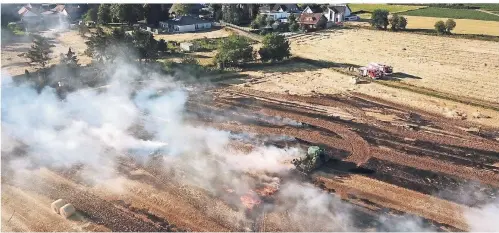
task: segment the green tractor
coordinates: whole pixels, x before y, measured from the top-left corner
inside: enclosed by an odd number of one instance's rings
[[[291,162],[295,165],[296,169],[304,173],[309,173],[318,168],[328,161],[329,161],[330,158],[325,153],[324,149],[323,149],[318,146],[312,146],[308,148],[308,152],[306,156],[301,158],[295,159]]]

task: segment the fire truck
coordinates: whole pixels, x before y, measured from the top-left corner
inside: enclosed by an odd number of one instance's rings
[[[369,77],[373,79],[378,79],[383,78],[392,74],[394,69],[390,66],[384,64],[376,63],[369,63],[368,66],[363,67],[359,68],[359,72],[361,76],[365,77]]]

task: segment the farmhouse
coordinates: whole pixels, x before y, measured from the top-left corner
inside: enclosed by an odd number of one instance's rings
[[[31,4],[28,4],[24,6],[19,10],[18,9],[18,13],[21,19],[21,22],[26,23],[33,23],[38,22],[41,18],[41,16],[38,10],[32,7]]]
[[[159,22],[160,27],[168,32],[173,33],[190,32],[204,30],[209,29],[212,27],[212,23],[209,21],[192,16],[181,16],[167,21],[163,21]]]
[[[327,19],[322,13],[302,13],[298,19],[298,23],[300,24],[300,27],[306,30],[322,29],[326,27]]]
[[[308,6],[304,9],[303,13],[323,13],[326,18],[328,22],[327,28],[335,24],[336,23],[340,23],[346,20],[347,18],[351,16],[351,10],[348,5],[344,4],[331,4],[324,9],[319,6]]]
[[[301,13],[301,11],[299,7],[295,4],[277,4],[270,8],[268,7],[270,6],[264,6],[259,8],[260,14],[267,15],[268,18],[271,18],[275,20],[279,20],[283,21],[283,19],[287,19],[288,18],[290,14],[297,14]]]

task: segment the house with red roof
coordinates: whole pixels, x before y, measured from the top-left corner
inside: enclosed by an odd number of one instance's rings
[[[297,21],[301,28],[308,31],[310,30],[314,30],[323,29],[326,27],[327,19],[322,13],[302,13],[298,19]]]

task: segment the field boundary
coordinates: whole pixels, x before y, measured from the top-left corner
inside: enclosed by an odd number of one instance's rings
[[[369,30],[382,31],[394,33],[402,33],[415,34],[433,36],[441,37],[445,37],[457,39],[468,39],[473,40],[488,41],[499,42],[499,36],[488,35],[480,34],[458,34],[442,35],[438,35],[434,30],[430,29],[407,29],[398,31],[386,30],[380,30],[373,28],[369,26],[353,25],[348,25],[343,27],[358,28],[365,29]],[[425,17],[423,16],[416,16],[419,17]]]

